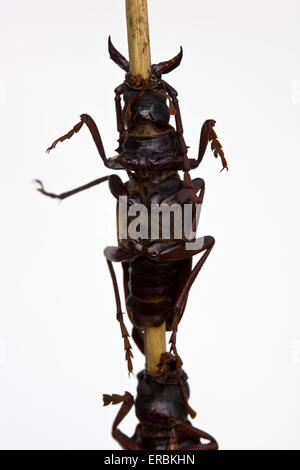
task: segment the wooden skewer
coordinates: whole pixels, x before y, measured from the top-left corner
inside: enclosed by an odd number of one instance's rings
[[[146,368],[153,376],[158,370],[157,366],[160,361],[161,354],[166,351],[166,327],[164,322],[160,327],[152,327],[145,329],[145,350],[146,364]]]
[[[151,72],[151,60],[149,32],[148,15],[147,0],[126,0],[126,8],[127,26],[130,72],[132,76],[136,77],[140,76],[144,79],[148,78]],[[146,368],[152,375],[158,371],[157,366],[160,360],[161,354],[166,351],[166,327],[164,322],[160,327],[153,327],[145,329],[145,346]]]
[[[130,72],[132,76],[141,76],[144,80],[149,77],[151,70],[151,64],[150,43],[149,32],[148,15],[147,0],[126,0],[126,8],[127,28]]]

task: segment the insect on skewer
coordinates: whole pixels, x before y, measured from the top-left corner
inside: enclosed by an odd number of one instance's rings
[[[132,337],[138,348],[146,355],[146,369],[138,374],[138,391],[136,400],[127,392],[123,395],[104,395],[104,404],[122,404],[113,426],[113,436],[124,449],[187,449],[210,450],[219,448],[214,438],[192,426],[187,418],[188,413],[193,419],[196,414],[188,404],[189,390],[176,344],[178,326],[183,315],[190,290],[214,245],[214,238],[210,236],[187,238],[185,234],[178,238],[175,234],[175,221],[171,223],[172,236],[166,239],[161,233],[153,240],[145,236],[131,237],[129,231],[126,238],[120,237],[120,218],[118,218],[118,246],[107,247],[104,251],[112,281],[116,305],[116,317],[120,325],[128,371],[133,371],[131,345],[122,310],[119,289],[113,265],[120,262],[123,270],[126,311],[133,326]],[[214,130],[215,120],[207,119],[201,129],[198,157],[194,159],[188,158],[177,94],[176,90],[161,77],[178,67],[182,59],[182,48],[172,59],[151,65],[147,4],[147,0],[126,0],[129,61],[114,47],[110,38],[108,42],[109,55],[126,73],[124,82],[115,89],[115,103],[119,144],[116,156],[107,158],[99,131],[93,119],[87,114],[81,114],[81,120],[68,133],[55,140],[47,151],[53,150],[58,143],[71,138],[86,124],[91,134],[104,165],[114,171],[125,170],[130,178],[125,183],[115,174],[99,178],[78,188],[57,195],[45,190],[41,181],[37,180],[39,192],[51,198],[64,199],[108,180],[110,191],[120,205],[121,198],[125,198],[128,212],[136,204],[143,205],[148,209],[153,205],[162,205],[170,207],[190,205],[193,216],[193,232],[197,224],[197,206],[202,204],[205,191],[205,184],[202,178],[191,179],[189,172],[200,165],[209,141],[215,157],[220,157],[223,169],[228,169],[223,150]],[[134,405],[140,422],[133,437],[129,438],[117,427]],[[171,331],[170,352],[166,352],[166,331]],[[169,124],[171,114],[175,117],[175,128]],[[193,257],[199,254],[200,258],[192,268]],[[183,171],[184,177],[180,179],[178,171]],[[186,250],[187,242],[193,245]],[[200,439],[207,439],[208,443],[203,443]]]
[[[126,0],[126,9],[127,31],[129,59],[129,70],[130,76],[137,80],[149,80],[151,77],[151,63],[150,40],[147,1],[145,0],[138,2],[134,0]],[[145,328],[144,333],[144,351],[146,362],[146,369],[152,374],[156,374],[158,365],[162,353],[166,352],[166,324],[164,321],[161,325]]]

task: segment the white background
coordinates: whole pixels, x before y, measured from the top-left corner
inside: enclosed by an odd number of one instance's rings
[[[115,45],[127,56],[124,1],[76,0],[1,0],[0,31],[1,56],[0,77],[1,224],[0,417],[0,447],[9,449],[118,449],[109,432],[118,407],[102,408],[101,393],[135,392],[136,378],[128,379],[110,280],[102,253],[104,246],[116,244],[115,203],[105,184],[60,203],[43,197],[36,191],[31,179],[40,177],[50,191],[65,191],[108,173],[102,164],[87,128],[46,157],[45,149],[54,139],[70,129],[84,112],[91,114],[99,126],[108,156],[112,156],[117,145],[113,88],[123,81],[123,72],[108,58],[107,37],[111,34]],[[217,239],[215,247],[193,288],[179,333],[179,350],[190,378],[191,404],[198,412],[195,425],[215,435],[222,449],[300,449],[299,375],[300,369],[299,271],[299,198],[300,50],[300,1],[240,0],[189,1],[169,0],[148,0],[153,63],[173,57],[181,44],[185,50],[182,66],[165,78],[178,90],[187,142],[191,147],[189,156],[196,156],[201,123],[210,117],[217,120],[216,130],[228,157],[230,171],[219,174],[220,164],[208,150],[201,167],[192,175],[206,178],[207,189],[198,235],[212,235]],[[136,420],[133,411],[122,428],[131,436]],[[135,347],[134,369],[136,373],[143,368],[143,358]]]

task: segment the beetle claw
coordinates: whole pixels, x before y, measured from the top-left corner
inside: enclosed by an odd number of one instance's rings
[[[39,187],[41,188],[36,188],[38,191],[43,190],[44,190],[44,186],[41,180],[37,179],[33,180],[33,183],[36,183],[41,186]]]
[[[41,180],[36,179],[34,182],[41,186],[36,188],[36,190],[42,194],[49,197],[54,198],[59,198],[59,196],[53,193],[47,192],[44,188],[44,186]]]

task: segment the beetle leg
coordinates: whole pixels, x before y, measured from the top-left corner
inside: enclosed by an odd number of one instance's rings
[[[214,238],[211,236],[205,236],[195,240],[192,242],[179,241],[181,242],[174,244],[162,249],[157,255],[158,261],[178,261],[187,259],[192,257],[200,253],[205,250],[211,249],[214,243]],[[152,249],[155,249],[155,245],[153,245]]]
[[[214,245],[215,241],[213,237],[209,236],[206,236],[202,238],[195,241],[195,246],[200,243],[201,247],[198,252],[199,253],[205,251],[204,253],[198,261],[189,276],[177,300],[176,307],[180,313],[185,304],[190,290],[193,284],[201,269],[209,255]],[[190,251],[196,254],[194,249]]]
[[[198,156],[196,160],[191,161],[191,167],[192,169],[197,168],[200,164],[203,158],[206,151],[209,140],[210,131],[215,125],[216,121],[211,119],[209,119],[204,122],[201,129],[199,145],[198,154]]]
[[[103,395],[104,407],[110,404],[117,404],[123,402],[121,407],[114,421],[112,431],[112,435],[117,441],[123,449],[128,450],[140,450],[140,449],[133,440],[127,436],[122,432],[118,428],[119,425],[130,411],[134,403],[134,397],[128,392],[124,392],[126,393],[122,396],[114,394],[110,396],[111,395]]]
[[[180,149],[182,156],[187,155],[187,151],[188,147],[186,145],[183,135],[184,132],[182,122],[178,99],[177,96],[178,96],[178,92],[170,85],[166,82],[162,81],[166,91],[167,91],[171,98],[175,109],[175,113],[176,129],[178,134],[179,140]]]
[[[82,120],[74,126],[68,133],[55,140],[51,145],[51,146],[47,148],[46,152],[48,153],[53,149],[56,147],[57,143],[62,142],[65,140],[70,139],[74,134],[79,132],[79,131],[82,127],[84,122]]]
[[[118,200],[121,196],[129,198],[129,195],[126,187],[119,176],[117,175],[111,175],[109,179],[109,188],[112,195]]]
[[[178,100],[177,98],[178,94],[177,91],[166,82],[162,82],[171,97],[175,108],[176,113],[175,117],[176,123],[176,128],[178,136],[179,143],[182,159],[182,169],[184,172],[184,184],[188,193],[190,197],[193,202],[200,202],[196,195],[194,189],[193,191],[193,186],[189,172],[192,169],[190,160],[188,159],[187,152],[188,147],[186,145],[183,135],[183,128]]]
[[[177,348],[176,345],[177,339],[177,335],[179,319],[179,314],[175,309],[174,320],[173,318],[172,329],[172,333],[169,341],[170,347],[170,352],[173,352],[176,357],[178,356]]]
[[[213,128],[216,122],[216,121],[211,119],[205,121],[203,125],[201,130],[198,154],[197,160],[189,160],[189,164],[192,169],[197,168],[201,162],[205,153],[209,140],[211,143],[211,148],[216,158],[220,156],[222,163],[222,167],[221,172],[225,169],[228,170],[227,162],[224,155],[224,152],[215,132]],[[176,121],[176,127],[179,138],[180,148],[183,158],[187,153],[187,147],[184,140],[183,133],[183,129],[180,110],[178,100],[177,98],[178,94],[176,90],[172,87],[167,82],[163,81],[166,90],[172,98],[172,101],[176,111],[175,119]]]
[[[192,194],[185,186],[177,192],[172,194],[163,200],[162,200],[160,204],[167,204],[171,206],[178,203],[182,205],[186,203],[192,199],[192,202],[195,194],[197,200],[196,204],[201,206],[202,205],[205,192],[205,181],[201,178],[196,178],[191,181],[193,188]],[[200,213],[196,209],[195,211],[192,223],[192,228],[195,234]],[[196,195],[199,190],[200,190],[199,196]]]
[[[174,245],[160,252],[158,256],[161,261],[178,260],[184,260],[204,251],[204,252],[200,259],[196,264],[186,281],[177,299],[174,309],[174,315],[172,327],[172,332],[170,340],[171,348],[175,355],[177,355],[176,340],[178,325],[181,319],[183,309],[186,303],[188,294],[193,283],[200,271],[211,251],[215,242],[213,237],[209,236],[205,236],[196,240],[191,245],[195,246],[191,249],[187,249],[185,241],[175,245]]]
[[[222,169],[228,169],[227,164],[222,147],[213,128],[216,122],[215,120],[210,119],[205,121],[202,127],[200,137],[198,156],[196,160],[190,160],[190,165],[192,169],[197,168],[200,164],[204,156],[205,152],[207,148],[208,142],[211,142],[211,148],[216,158],[220,156],[222,163]]]
[[[122,84],[115,89],[115,105],[116,113],[117,125],[117,129],[119,133],[119,137],[120,139],[125,127],[124,123],[121,105],[121,96],[123,93],[123,84]]]
[[[33,181],[37,183],[41,186],[36,190],[47,196],[52,198],[56,198],[62,200],[84,190],[88,189],[101,183],[109,180],[109,185],[111,193],[117,198],[121,196],[128,196],[126,188],[119,176],[115,175],[111,175],[107,176],[104,176],[84,185],[69,191],[59,194],[51,193],[45,190],[42,182],[37,179]]]
[[[219,171],[223,171],[225,168],[228,172],[228,169],[227,162],[224,155],[224,150],[223,152],[222,146],[217,137],[217,135],[212,126],[209,130],[209,134],[208,138],[211,143],[211,150],[213,151],[215,158],[220,157],[221,159],[222,165],[222,169]]]
[[[116,276],[114,271],[113,266],[111,261],[107,259],[108,267],[111,275],[114,291],[115,296],[117,313],[116,316],[118,321],[120,325],[121,332],[124,343],[125,357],[127,364],[129,375],[133,372],[132,362],[131,359],[133,356],[131,349],[131,345],[129,339],[129,334],[124,322],[123,317],[124,313],[122,312],[119,291]]]
[[[180,190],[175,193],[172,194],[166,198],[161,201],[160,204],[167,204],[171,206],[172,204],[177,203],[182,204],[186,203],[191,200],[190,199],[190,195],[186,188],[186,187],[183,186]],[[203,201],[203,200],[205,192],[205,183],[203,179],[201,178],[196,178],[192,180],[193,189],[196,194],[200,189],[201,191],[199,198],[200,199],[199,203],[200,205]]]
[[[133,245],[133,249],[129,249],[121,247],[117,247],[109,246],[104,249],[104,255],[107,259],[108,260],[112,262],[127,262],[132,261],[137,257],[141,254],[140,253]]]
[[[83,114],[79,117],[81,118],[80,122],[75,125],[68,133],[57,139],[53,142],[51,146],[47,149],[47,153],[54,149],[58,143],[71,138],[71,137],[81,129],[84,123],[86,124],[90,131],[99,153],[105,165],[107,164],[107,160],[105,152],[100,134],[96,124],[94,120],[87,114]]]
[[[185,423],[180,421],[181,422],[177,422],[177,429],[182,431],[188,435],[193,436],[199,438],[199,443],[189,446],[181,448],[180,450],[217,450],[218,446],[217,442],[212,436],[205,432],[194,427],[189,423]],[[201,444],[201,438],[209,441],[209,443],[205,444]]]
[[[44,195],[52,198],[56,198],[62,200],[75,194],[82,191],[90,188],[108,180],[109,180],[110,176],[104,176],[84,185],[69,191],[59,194],[51,193],[46,191],[43,184],[39,179],[33,181],[37,183],[41,186],[36,190],[38,191]]]

